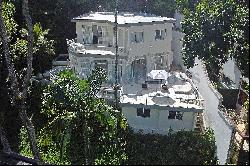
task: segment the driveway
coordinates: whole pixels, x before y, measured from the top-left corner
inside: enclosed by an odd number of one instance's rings
[[[189,70],[192,74],[192,80],[199,90],[199,91],[204,99],[204,104],[205,108],[204,112],[205,124],[208,127],[212,128],[214,131],[217,148],[217,154],[220,164],[223,165],[226,163],[227,156],[227,152],[229,147],[230,139],[232,130],[230,126],[225,122],[219,114],[218,111],[219,111],[218,107],[219,101],[218,99],[210,88],[209,85],[204,69],[203,69],[201,61],[197,60],[196,61],[197,65],[190,69]]]

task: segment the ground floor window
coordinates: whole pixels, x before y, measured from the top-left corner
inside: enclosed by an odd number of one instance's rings
[[[182,120],[183,116],[183,112],[177,111],[169,111],[169,114],[168,119],[175,119]]]
[[[145,118],[146,117],[150,117],[150,109],[141,108],[137,108],[137,116],[140,116]]]

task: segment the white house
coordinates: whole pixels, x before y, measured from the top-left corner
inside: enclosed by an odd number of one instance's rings
[[[118,77],[121,88],[119,92],[120,101],[119,102],[123,113],[126,117],[130,126],[137,131],[141,130],[146,133],[151,132],[166,134],[171,127],[174,131],[183,129],[190,130],[194,130],[197,126],[197,115],[202,114],[203,110],[202,98],[190,79],[183,73],[170,71],[170,66],[173,62],[172,41],[172,28],[176,19],[145,14],[120,13],[117,18],[118,22]],[[72,19],[76,24],[76,30],[77,38],[73,41],[68,41],[69,49],[68,49],[71,68],[80,76],[84,78],[90,74],[93,68],[97,67],[102,67],[107,73],[108,78],[107,87],[104,87],[100,90],[99,97],[114,100],[112,85],[115,81],[115,35],[114,31],[115,23],[115,18],[113,13],[107,12],[99,12],[83,15]]]
[[[172,25],[175,20],[171,18],[151,16],[147,15],[137,15],[124,13],[119,15],[118,16],[118,35],[119,59],[120,59],[118,68],[120,80],[135,81],[146,78],[146,73],[147,73],[154,69],[169,69],[173,59],[173,54],[171,50],[172,32]],[[83,45],[86,50],[84,53],[80,52],[77,54],[69,48],[70,59],[73,59],[72,64],[77,72],[81,72],[88,73],[89,69],[97,65],[100,65],[106,69],[111,83],[114,79],[115,53],[115,47],[114,25],[115,19],[113,13],[102,12],[100,13],[93,13],[77,17],[72,20],[76,23],[76,30],[77,38],[76,42]]]
[[[203,113],[203,100],[191,81],[184,73],[176,72],[169,72],[172,74],[167,79],[167,83],[164,84],[147,81],[148,83],[144,87],[140,84],[129,84],[123,85],[122,89],[121,100],[122,112],[127,118],[129,125],[136,130],[142,130],[147,133],[154,132],[154,133],[167,134],[170,128],[176,131],[184,129],[185,130],[194,130],[197,126],[197,115]]]

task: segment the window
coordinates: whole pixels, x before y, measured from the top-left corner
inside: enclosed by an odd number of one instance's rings
[[[150,117],[150,109],[141,108],[137,108],[137,116],[140,116],[145,118],[146,117]]]
[[[182,120],[183,114],[183,112],[181,112],[177,111],[176,115],[176,119],[181,120]]]
[[[91,33],[92,31],[91,26],[88,26],[82,25],[83,40],[83,43],[86,44],[91,44]]]
[[[175,111],[169,111],[169,114],[168,119],[175,119],[176,113]]]
[[[103,35],[103,31],[101,26],[98,26],[97,30],[98,36],[98,37],[102,37]]]
[[[155,30],[155,40],[164,40],[165,39],[167,30],[165,29],[163,30]]]
[[[175,119],[182,120],[183,116],[183,112],[177,111],[169,111],[169,114],[168,119]]]
[[[131,43],[135,42],[133,43],[139,43],[144,42],[144,36],[143,32],[131,32],[130,37],[131,41],[130,39]]]
[[[98,40],[98,43],[96,44],[101,44],[108,45],[109,41],[110,43],[109,38],[108,27],[106,26],[97,26],[97,31],[95,35],[95,33],[92,35],[97,36]]]

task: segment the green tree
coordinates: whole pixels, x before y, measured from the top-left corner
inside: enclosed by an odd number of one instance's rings
[[[0,51],[0,66],[1,70],[0,75],[0,83],[1,87],[0,92],[1,104],[2,108],[0,113],[1,115],[1,124],[6,130],[13,151],[18,151],[18,137],[17,137],[20,127],[20,118],[25,126],[32,130],[33,126],[31,121],[27,115],[27,106],[26,102],[31,76],[34,68],[35,74],[49,68],[48,65],[41,68],[36,57],[46,56],[51,57],[53,54],[53,41],[49,40],[45,37],[47,30],[43,31],[39,23],[33,26],[30,20],[28,5],[28,1],[23,1],[22,8],[24,19],[21,19],[25,22],[21,25],[18,25],[15,20],[16,7],[10,2],[1,2],[1,28]],[[34,132],[29,130],[30,137],[34,137]],[[39,154],[37,152],[34,158],[39,158]],[[33,140],[32,144],[35,145],[35,139],[32,138]],[[32,64],[36,66],[33,68]],[[27,27],[27,31],[24,27]],[[33,152],[35,153],[35,148]]]
[[[48,70],[52,68],[52,61],[54,57],[55,59],[54,44],[54,40],[48,40],[47,37],[49,30],[43,30],[41,25],[40,23],[36,23],[33,28],[34,38],[33,60],[32,62],[33,66],[33,71],[34,75],[38,74],[39,73],[43,73],[47,70]],[[18,71],[22,71],[21,70],[25,64],[24,60],[27,54],[27,39],[26,41],[27,35],[27,30],[23,28],[18,32],[21,36],[17,38],[16,39],[15,43],[11,46],[12,54],[15,55],[14,58],[15,65]]]
[[[48,35],[48,39],[55,40],[55,50],[56,54],[67,53],[67,46],[66,39],[70,39],[75,38],[76,34],[75,33],[75,23],[71,23],[71,19],[78,16],[91,11],[98,11],[100,6],[104,7],[104,8],[108,7],[113,3],[106,0],[55,0],[51,1],[47,0],[37,0],[35,1],[31,1],[30,4],[31,12],[35,22],[40,22],[45,29],[50,29]],[[19,2],[17,1],[15,5],[20,6]]]
[[[118,120],[117,119],[117,115],[118,111],[109,106],[101,99],[96,98],[97,89],[106,78],[103,70],[95,70],[88,79],[84,80],[79,79],[72,71],[67,71],[61,72],[51,85],[50,85],[44,90],[43,103],[43,112],[48,119],[44,126],[39,132],[39,146],[42,151],[42,158],[47,161],[54,164],[120,164],[126,157],[124,150],[125,143],[121,133],[125,131],[127,125],[124,117],[119,124],[121,130],[116,130]],[[26,147],[27,144],[23,143],[21,147],[22,154],[30,154]],[[54,157],[48,157],[52,155]]]
[[[28,0],[23,0],[22,7],[22,13],[25,19],[26,24],[28,30],[27,41],[27,65],[25,74],[23,78],[24,80],[22,84],[18,82],[18,79],[16,71],[14,65],[12,61],[11,52],[9,44],[8,31],[7,31],[2,12],[2,7],[3,3],[2,0],[0,0],[0,26],[2,43],[4,55],[6,62],[6,64],[8,71],[9,78],[11,86],[11,93],[10,97],[12,102],[12,104],[16,110],[19,114],[21,120],[27,130],[32,151],[34,158],[40,160],[40,154],[37,148],[35,131],[32,122],[27,115],[26,108],[26,102],[28,91],[29,83],[32,73],[32,68],[33,48],[34,37],[33,34],[33,26],[31,18],[29,13]],[[8,153],[12,152],[8,144],[6,144],[6,140],[2,142],[5,150],[6,148]],[[2,133],[1,131],[1,142],[3,137]]]
[[[212,81],[216,81],[219,78],[221,66],[230,58],[234,58],[238,67],[244,76],[248,76],[249,72],[249,34],[249,16],[248,18],[249,8],[246,1],[242,0],[211,0],[213,1],[203,0],[198,1],[190,0],[178,0],[177,2],[179,10],[183,14],[185,18],[182,24],[182,29],[185,34],[183,41],[183,48],[182,52],[184,64],[189,68],[194,66],[195,56],[203,60],[206,66],[209,76]]]
[[[148,0],[147,3],[148,3],[146,7],[149,9],[145,11],[152,14],[155,14],[161,16],[170,17],[174,17],[175,10],[176,8],[176,4],[174,0]]]

